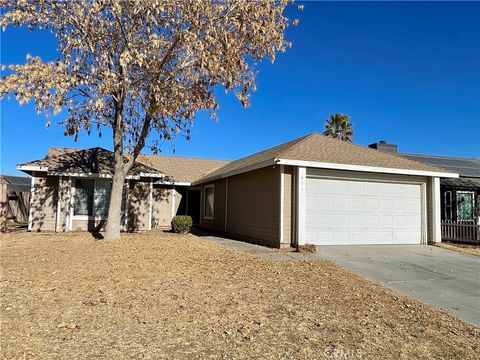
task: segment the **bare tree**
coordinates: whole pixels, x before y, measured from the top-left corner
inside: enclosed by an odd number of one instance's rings
[[[34,99],[37,112],[50,116],[65,110],[65,135],[77,137],[83,130],[89,133],[93,129],[99,132],[105,127],[112,127],[115,159],[111,198],[109,207],[106,239],[120,239],[120,225],[122,190],[127,174],[152,132],[157,135],[148,145],[153,151],[159,151],[159,140],[171,141],[178,133],[190,137],[190,127],[197,111],[206,110],[213,118],[218,107],[214,92],[216,86],[234,92],[243,106],[248,106],[251,91],[255,90],[255,65],[265,57],[274,62],[277,51],[284,51],[290,44],[284,40],[284,32],[290,21],[283,14],[288,0],[187,0],[183,1],[165,0],[124,1],[114,0],[81,0],[69,1],[47,0],[0,0],[3,8],[0,24],[3,28],[12,25],[51,30],[58,41],[58,58],[51,62],[44,62],[38,57],[27,56],[26,64],[9,66],[9,74],[0,81],[0,99],[12,92],[21,104]]]

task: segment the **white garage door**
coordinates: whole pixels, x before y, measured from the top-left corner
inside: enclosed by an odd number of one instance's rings
[[[334,179],[307,178],[305,219],[306,223],[305,236],[306,243],[310,243],[318,245],[367,244],[421,244],[421,188],[420,184],[396,183],[390,183],[375,181],[341,180]]]

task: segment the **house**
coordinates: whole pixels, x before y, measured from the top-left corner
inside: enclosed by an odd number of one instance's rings
[[[0,219],[0,228],[5,231],[8,221],[12,221],[18,224],[26,224],[28,221],[28,211],[30,199],[30,185],[31,181],[28,177],[24,177],[5,175],[1,175],[0,184],[0,196],[1,202]]]
[[[459,174],[459,178],[440,178],[440,185],[441,216],[442,226],[442,240],[467,241],[476,241],[480,240],[480,233],[479,229],[480,221],[480,159],[449,157],[418,154],[405,154],[401,153],[400,155],[413,160],[441,168]],[[385,140],[368,146],[379,150],[397,153],[397,145],[391,144],[387,144]]]
[[[149,230],[155,227],[167,228],[172,215],[197,212],[198,225],[203,228],[259,244],[280,248],[311,243],[319,245],[344,244],[423,244],[440,241],[440,178],[458,178],[458,173],[393,154],[329,138],[314,133],[232,162],[162,156],[142,155],[129,173],[125,186],[124,224],[123,230]],[[111,174],[112,152],[99,148],[85,150],[51,149],[45,159],[18,165],[18,169],[31,174],[33,187],[30,227],[32,231],[48,230],[53,231],[98,230],[105,224]]]

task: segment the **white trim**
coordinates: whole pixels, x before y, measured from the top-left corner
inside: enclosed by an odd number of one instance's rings
[[[280,246],[283,244],[284,240],[284,188],[284,165],[280,165],[280,205],[280,218],[279,225],[280,237],[279,235],[280,241]]]
[[[176,198],[175,194],[176,190],[174,185],[171,190],[171,197],[172,209],[171,207],[172,219],[173,219],[176,214],[175,207],[175,198]]]
[[[276,162],[275,159],[271,159],[255,164],[238,169],[227,172],[220,175],[214,176],[207,178],[198,180],[193,182],[192,184],[194,185],[201,184],[212,181],[225,178],[231,176],[255,170],[266,167],[275,165]]]
[[[417,170],[392,168],[369,166],[360,165],[342,164],[299,160],[281,159],[277,159],[278,164],[297,166],[304,167],[344,170],[368,172],[380,173],[397,174],[409,175],[426,176],[434,177],[457,178],[460,176],[456,173],[440,172]]]
[[[88,215],[73,215],[73,220],[89,220],[102,221],[106,221],[108,218],[100,216]]]
[[[112,175],[108,174],[86,173],[75,173],[63,172],[49,171],[48,170],[47,175],[54,176],[65,176],[83,178],[92,178],[96,179],[99,178],[112,179],[113,177]],[[148,177],[152,178],[159,177],[163,177],[166,175],[160,174],[148,174],[142,173],[139,175],[127,175],[125,179],[138,180],[142,177]]]
[[[149,194],[149,210],[148,229],[151,230],[152,230],[152,225],[153,203],[153,179],[150,179]]]
[[[440,179],[437,177],[433,177],[430,184],[431,188],[431,195],[432,213],[431,217],[432,221],[432,231],[431,242],[436,243],[441,242],[441,211],[440,188]]]
[[[427,184],[424,182],[420,185],[421,187],[421,244],[427,244],[428,242],[428,215],[427,217],[428,211],[427,191],[427,187],[426,189]]]
[[[69,210],[68,227],[68,231],[72,231],[73,219],[74,201],[75,189],[73,185],[73,180],[71,176],[69,179]]]
[[[126,181],[124,185],[126,190],[125,202],[124,207],[125,205],[124,214],[125,218],[124,219],[124,231],[128,231],[129,210],[130,190],[129,192],[130,188],[129,185],[130,185],[129,181]]]
[[[48,167],[37,166],[31,165],[18,165],[16,166],[17,170],[28,171],[48,171]]]
[[[305,215],[306,207],[306,167],[298,167],[297,172],[297,208],[297,245],[304,245],[306,242],[305,233],[306,219]]]
[[[191,186],[192,183],[188,182],[183,182],[169,181],[159,180],[153,183],[156,185],[168,185],[185,186]]]
[[[33,221],[33,206],[35,191],[35,172],[32,173],[31,182],[30,202],[29,210],[28,227],[28,231],[32,231]]]
[[[202,214],[203,219],[213,220],[215,215],[215,184],[209,184],[202,187],[203,194],[201,194],[203,198],[203,204],[202,202],[203,209]],[[208,188],[212,188],[213,190],[213,201],[212,216],[205,216],[205,209],[206,201],[205,190]]]
[[[227,230],[227,225],[228,207],[228,178],[226,178],[225,183],[225,206],[224,223],[224,231],[226,234]]]
[[[61,212],[61,208],[62,193],[62,187],[63,177],[61,176],[60,175],[58,184],[57,201],[56,221],[55,231],[58,232],[59,232],[60,219]]]

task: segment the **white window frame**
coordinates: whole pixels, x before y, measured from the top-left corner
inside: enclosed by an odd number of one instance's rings
[[[95,200],[93,200],[92,209],[92,214],[94,215],[75,215],[75,210],[74,208],[76,192],[76,184],[77,178],[74,178],[72,189],[72,219],[75,220],[95,220],[100,221],[107,220],[108,217],[100,216],[96,216],[95,213]],[[97,182],[99,181],[103,182],[108,181],[108,179],[86,178],[82,177],[81,180],[86,180],[84,179],[93,180],[94,182],[94,194],[97,187]]]
[[[203,189],[203,217],[204,219],[213,220],[214,218],[215,198],[215,185],[213,184],[208,184],[210,185],[205,185]],[[207,202],[206,194],[206,190],[210,188],[213,189],[213,200],[212,215],[210,216],[206,216],[205,214],[205,210]]]

